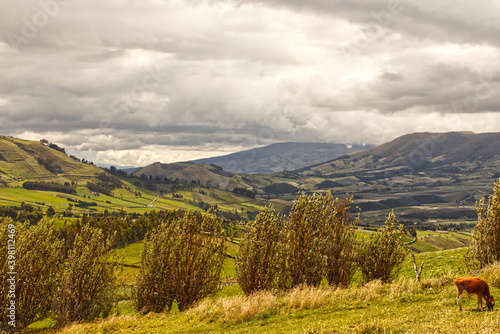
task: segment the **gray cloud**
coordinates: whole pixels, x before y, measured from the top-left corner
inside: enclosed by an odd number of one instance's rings
[[[496,131],[500,122],[495,116],[500,109],[499,4],[486,0],[470,4],[447,1],[285,1],[281,0],[251,1],[228,0],[184,1],[123,0],[97,1],[30,0],[19,3],[0,3],[0,76],[0,129],[1,133],[57,142],[83,157],[121,164],[142,164],[154,161],[196,158],[283,141],[327,141],[377,144],[408,132],[465,130]]]

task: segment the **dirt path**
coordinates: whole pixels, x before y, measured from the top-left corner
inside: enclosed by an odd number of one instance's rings
[[[158,199],[160,195],[158,195],[146,206],[151,207],[153,207],[153,203]]]

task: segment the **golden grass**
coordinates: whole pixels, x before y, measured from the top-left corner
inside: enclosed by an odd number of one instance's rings
[[[275,294],[269,291],[263,291],[247,296],[233,296],[220,298],[216,300],[206,299],[197,304],[195,307],[187,311],[187,314],[205,320],[212,320],[219,319],[223,321],[245,321],[267,317],[276,312],[278,308],[278,299]]]
[[[478,276],[486,280],[490,286],[496,287],[499,288],[500,286],[500,262],[496,262],[492,264],[487,266],[479,271],[477,275]]]
[[[347,303],[355,301],[369,302],[381,296],[390,300],[397,298],[405,293],[414,293],[424,289],[425,285],[405,277],[403,277],[391,284],[383,285],[380,280],[371,281],[360,288],[351,288],[343,289],[325,286],[314,287],[308,286],[300,286],[283,293],[268,291],[261,291],[248,296],[233,296],[216,299],[205,299],[188,311],[187,315],[203,320],[212,321],[216,320],[229,321],[247,321],[266,318],[274,314],[286,312],[291,309],[296,310],[311,310],[339,303]]]

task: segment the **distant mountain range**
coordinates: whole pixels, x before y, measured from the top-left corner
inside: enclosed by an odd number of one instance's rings
[[[347,154],[368,149],[373,147],[373,145],[351,145],[328,143],[312,143],[286,142],[284,143],[277,143],[266,146],[238,152],[222,156],[195,160],[191,161],[197,164],[215,164],[230,172],[253,174],[258,174],[279,172],[285,170],[290,171],[328,161]]]

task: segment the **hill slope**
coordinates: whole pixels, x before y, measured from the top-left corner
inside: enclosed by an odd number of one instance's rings
[[[403,136],[384,144],[365,151],[355,153],[321,164],[293,171],[300,176],[308,189],[329,189],[337,193],[349,193],[357,196],[356,204],[364,211],[378,211],[399,208],[400,215],[409,217],[432,218],[476,218],[475,203],[480,197],[491,194],[492,185],[500,175],[500,133],[484,133],[480,134],[457,132],[448,133],[416,133]]]
[[[223,156],[196,160],[192,161],[197,164],[215,164],[227,170],[232,172],[254,174],[279,172],[285,170],[293,170],[331,160],[349,153],[367,149],[373,147],[370,145],[365,146],[325,143],[304,143],[288,142],[286,143],[278,143],[263,147],[243,151]]]
[[[178,163],[164,164],[157,162],[142,168],[134,172],[133,175],[138,176],[147,177],[151,179],[165,179],[169,181],[198,183],[207,186],[224,189],[230,188],[229,184],[234,174],[225,171],[218,166],[198,165],[189,162],[183,163]]]
[[[342,157],[323,164],[301,170],[303,174],[319,172],[323,174],[344,172],[352,174],[360,172],[364,174],[387,172],[391,175],[395,173],[402,175],[416,173],[424,171],[434,175],[467,172],[471,172],[471,163],[483,168],[492,167],[500,158],[500,133],[484,133],[480,134],[456,132],[448,133],[417,133],[405,135],[394,140],[365,151],[354,153],[346,157]]]
[[[215,207],[234,216],[243,217],[254,215],[267,201],[250,197],[254,193],[243,189],[248,187],[238,175],[226,172],[219,167],[207,165],[199,166],[192,163],[173,164],[169,165],[155,164],[143,168],[141,173],[147,173],[147,178],[138,178],[119,174],[113,175],[93,165],[84,163],[66,155],[63,149],[43,141],[31,141],[8,137],[0,136],[0,205],[20,210],[23,203],[45,212],[48,207],[53,207],[59,216],[70,208],[72,212],[70,216],[85,213],[123,211],[129,213],[142,213],[154,210],[170,210],[183,209],[204,210],[210,207]],[[156,182],[156,177],[163,178],[170,177],[172,182]],[[44,181],[35,187],[31,186],[26,187],[29,181]],[[285,208],[287,203],[275,202],[277,208]],[[229,192],[224,190],[233,190],[240,187],[239,191]],[[112,183],[114,187],[106,188]]]
[[[89,164],[85,164],[71,158],[64,153],[39,142],[25,140],[4,136],[0,136],[0,181],[5,185],[12,185],[21,180],[57,182],[62,182],[81,181],[93,178],[102,170],[95,166]]]

